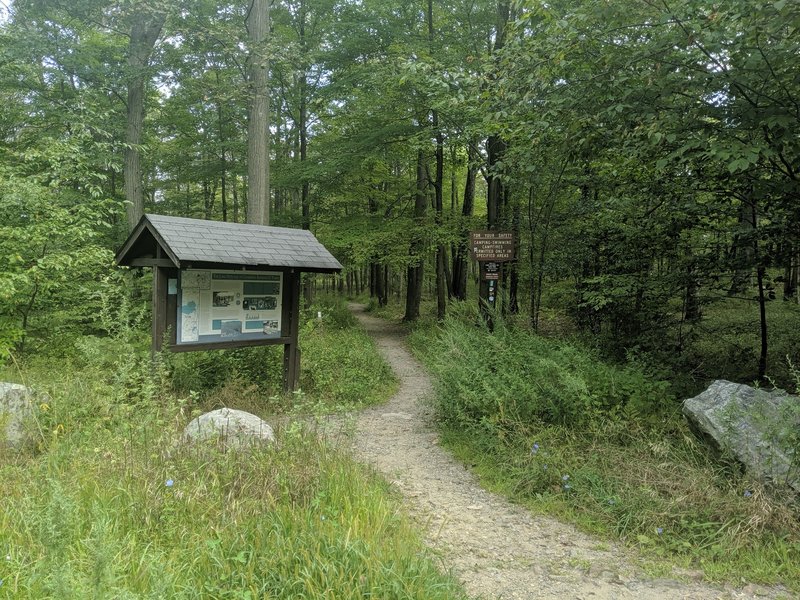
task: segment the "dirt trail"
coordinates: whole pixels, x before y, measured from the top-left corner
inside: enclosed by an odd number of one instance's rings
[[[450,569],[463,583],[470,594],[481,598],[514,599],[691,599],[778,598],[782,595],[773,589],[750,585],[738,589],[715,587],[702,583],[700,573],[687,573],[683,581],[647,578],[637,570],[627,550],[597,540],[553,519],[534,515],[481,488],[470,472],[437,445],[437,436],[431,425],[429,410],[423,400],[432,393],[431,381],[423,367],[404,346],[402,329],[386,321],[366,315],[362,305],[350,305],[358,319],[375,340],[381,352],[400,380],[400,390],[385,404],[359,413],[353,446],[357,459],[372,465],[397,487],[404,497],[410,512],[424,528],[427,543],[441,559],[445,569]]]

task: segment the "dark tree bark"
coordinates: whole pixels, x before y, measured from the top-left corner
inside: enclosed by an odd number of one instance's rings
[[[489,230],[497,229],[502,226],[503,210],[507,203],[508,197],[508,192],[505,185],[500,176],[499,167],[507,149],[507,143],[501,136],[494,134],[488,137],[486,144],[487,152],[487,226]],[[504,46],[507,32],[507,26],[510,15],[510,2],[506,0],[499,0],[497,4],[497,18],[495,39],[492,54],[496,55]],[[493,305],[490,300],[490,283],[481,279],[479,287],[480,307],[491,330],[492,326],[490,318],[485,311],[488,306]],[[505,282],[507,275],[503,266],[501,280]],[[495,297],[499,297],[499,290],[495,290]]]
[[[759,248],[757,231],[758,225],[758,218],[755,200],[752,199],[747,203],[750,209],[749,214],[752,227],[751,251],[753,259],[756,265],[756,273],[758,292],[759,315],[760,329],[760,351],[758,369],[758,380],[764,384],[768,383],[766,378],[768,343],[768,334],[766,314],[766,301],[764,283],[765,265],[760,255]]]
[[[698,285],[695,262],[691,260],[688,265],[686,271],[685,299],[684,320],[691,323],[699,321],[701,317],[701,312],[700,303],[698,295]]]
[[[783,254],[784,266],[783,299],[787,301],[795,300],[798,289],[798,272],[800,269],[800,258],[796,253],[794,244],[787,241]]]
[[[237,186],[237,178],[235,174],[232,174],[231,183],[232,194],[233,208],[233,222],[239,223],[239,204]]]
[[[423,225],[427,206],[427,200],[425,190],[426,182],[423,150],[419,150],[417,155],[416,168],[416,182],[414,218],[416,231],[412,232],[412,240],[410,248],[411,262],[407,270],[406,307],[403,321],[415,321],[419,316],[424,274],[423,241],[420,230]]]
[[[452,293],[454,298],[461,301],[466,300],[467,290],[469,228],[467,224],[468,218],[472,216],[474,208],[475,184],[477,169],[476,163],[478,159],[477,152],[473,145],[470,145],[468,151],[468,161],[462,209],[462,224],[459,239],[453,257]]]
[[[754,237],[755,223],[753,219],[754,209],[746,200],[742,200],[738,217],[739,223],[739,228],[734,238],[730,254],[733,268],[732,282],[729,291],[729,296],[734,296],[743,293],[751,284],[753,268],[755,263],[754,258]]]
[[[498,136],[490,136],[487,141],[487,163],[488,167],[487,182],[487,225],[489,229],[495,229],[501,226],[504,217],[503,210],[507,201],[507,189],[499,175],[497,166],[502,160],[507,148],[506,142]]]
[[[508,309],[511,314],[519,314],[519,308],[518,295],[519,281],[518,257],[508,263],[509,271],[509,304]],[[519,204],[515,203],[513,208],[512,217],[512,231],[514,238],[514,256],[519,257],[520,249],[520,225],[521,217]]]
[[[444,166],[444,137],[439,128],[439,118],[438,111],[434,109],[431,113],[431,122],[435,135],[435,173],[433,185],[434,189],[434,207],[437,230],[441,229],[443,213],[443,188]],[[444,243],[438,243],[436,254],[436,286],[437,308],[437,319],[441,321],[445,318],[447,301],[446,254]],[[427,21],[429,50],[434,53],[433,0],[427,0]]]
[[[758,369],[758,380],[763,383],[768,383],[766,379],[768,340],[768,335],[766,315],[766,302],[763,282],[765,269],[764,265],[758,265],[756,273],[757,277],[760,324],[760,351]]]
[[[446,258],[446,252],[444,243],[438,243],[436,257],[436,284],[437,306],[437,319],[441,321],[445,318],[447,299]],[[436,130],[436,145],[435,156],[436,168],[434,185],[435,197],[435,205],[437,229],[441,229],[443,213],[443,173],[444,169],[443,146],[443,136],[441,132]],[[438,128],[438,112],[433,110],[433,128]]]

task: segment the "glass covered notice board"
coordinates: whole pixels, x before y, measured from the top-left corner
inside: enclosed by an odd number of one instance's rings
[[[257,272],[214,270],[181,270],[176,285],[178,298],[176,344],[208,343],[277,338],[281,337],[281,319],[283,274],[279,272]]]

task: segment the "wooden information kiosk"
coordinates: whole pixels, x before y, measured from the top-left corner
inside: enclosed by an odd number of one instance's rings
[[[296,388],[299,376],[298,336],[300,297],[300,277],[302,272],[333,273],[342,271],[342,266],[309,231],[296,229],[214,221],[146,214],[140,221],[116,256],[116,263],[121,266],[153,268],[153,312],[152,339],[154,352],[163,349],[179,352],[278,344],[284,345],[284,390],[291,391]]]

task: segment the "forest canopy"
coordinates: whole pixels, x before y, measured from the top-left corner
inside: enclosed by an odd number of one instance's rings
[[[500,312],[535,331],[583,336],[615,359],[633,358],[685,373],[688,387],[712,377],[787,380],[800,351],[791,334],[798,322],[800,119],[800,5],[794,1],[612,0],[601,2],[444,0],[395,3],[384,0],[273,0],[223,4],[205,1],[93,0],[16,0],[5,7],[0,28],[0,351],[4,354],[47,345],[51,339],[99,329],[91,317],[98,290],[114,279],[112,253],[143,212],[310,228],[347,268],[339,282],[306,281],[306,299],[321,285],[370,294],[381,306],[393,298],[403,302],[406,320],[419,318],[421,301],[434,297],[439,319],[452,301],[476,299],[476,266],[467,255],[467,232],[487,228],[514,231],[518,259],[502,269]]]

